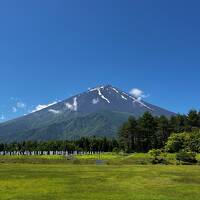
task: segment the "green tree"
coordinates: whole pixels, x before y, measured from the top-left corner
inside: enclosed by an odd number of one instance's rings
[[[190,127],[192,131],[192,128],[199,128],[200,126],[200,117],[199,113],[195,110],[191,110],[188,114],[188,118],[187,116],[188,122],[189,127],[190,125]]]
[[[143,116],[139,118],[139,126],[140,134],[139,141],[141,148],[142,151],[147,152],[154,147],[156,136],[157,125],[156,121],[152,115],[148,112],[145,112]]]
[[[183,149],[185,148],[184,143],[185,145],[186,133],[175,133],[173,134],[169,137],[167,142],[165,146],[166,151],[172,153],[178,152]]]
[[[164,116],[163,116],[156,118],[157,126],[156,137],[154,145],[154,148],[159,149],[157,148],[162,148],[165,144],[170,134],[170,127],[168,118]]]
[[[130,117],[127,122],[125,122],[119,130],[118,136],[119,134],[119,139],[120,147],[126,152],[131,152],[135,150],[137,150],[138,134],[137,122],[135,118],[134,117]]]
[[[170,124],[170,132],[180,133],[185,131],[187,128],[187,116],[178,114],[178,115],[174,116],[173,115],[170,119],[169,126]]]

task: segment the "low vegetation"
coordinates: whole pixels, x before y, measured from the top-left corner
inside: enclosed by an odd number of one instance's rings
[[[169,137],[167,143],[166,141],[165,150],[168,152],[173,153],[181,151],[186,151],[198,153],[200,152],[200,130],[195,130],[191,132],[175,133],[173,134]]]
[[[194,164],[198,162],[196,158],[196,154],[192,152],[185,152],[183,151],[176,154],[176,160],[179,161],[179,165],[182,161],[183,164]]]
[[[42,200],[74,200],[78,199],[85,200],[100,200],[104,199],[127,200],[199,200],[200,192],[200,179],[199,166],[183,166],[171,165],[167,166],[143,165],[138,166],[130,165],[78,165],[54,164],[50,165],[44,164],[25,164],[5,163],[0,165],[0,199],[5,200],[20,200],[24,199],[35,200],[41,199]]]
[[[171,165],[184,164],[184,162],[180,162],[177,158],[177,154],[172,154],[168,153],[168,154],[161,152],[162,153],[157,153],[153,152],[159,150],[153,150],[148,153],[134,153],[130,154],[118,153],[103,153],[99,154],[77,155],[71,155],[67,156],[57,155],[11,155],[13,156],[8,155],[0,156],[0,163],[18,163],[41,164],[67,164],[65,165],[74,164],[78,164],[83,165],[87,164],[94,165],[145,165],[160,164]],[[192,163],[198,165],[200,164],[200,154],[194,154],[197,161],[196,163]]]

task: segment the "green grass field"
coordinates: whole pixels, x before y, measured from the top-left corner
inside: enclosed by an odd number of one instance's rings
[[[150,159],[151,161],[151,158],[149,154],[145,153],[139,153],[123,155],[114,153],[104,153],[102,154],[83,155],[69,156],[67,159],[65,156],[57,155],[44,155],[24,156],[0,156],[0,163],[20,163],[41,164],[83,164],[81,165],[90,164],[96,164],[96,160],[102,160],[108,165],[142,165],[146,164],[147,165],[151,164]],[[170,165],[171,164],[176,164],[175,154],[167,154],[166,158]],[[200,153],[199,155],[198,153],[197,158],[200,164]]]
[[[200,200],[200,165],[192,165],[188,166],[180,165],[149,165],[151,164],[141,165],[137,163],[138,159],[149,159],[149,155],[145,154],[137,154],[124,156],[113,154],[102,154],[100,158],[109,162],[103,165],[85,164],[99,158],[98,155],[77,156],[73,165],[74,160],[68,160],[60,156],[12,156],[0,156],[0,200],[87,200],[160,200]],[[167,156],[173,160],[174,155]],[[131,159],[135,161],[130,162]]]

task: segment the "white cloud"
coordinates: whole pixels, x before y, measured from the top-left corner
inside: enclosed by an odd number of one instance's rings
[[[12,112],[15,113],[22,109],[26,109],[27,107],[26,103],[23,102],[17,98],[13,97],[10,97],[10,99],[13,103],[12,104]]]
[[[16,108],[26,108],[26,104],[23,102],[17,102],[16,106],[18,107]]]
[[[77,102],[77,98],[75,96],[73,104],[74,108],[74,111],[77,111],[78,103]]]
[[[49,104],[44,105],[46,104],[42,105],[40,104],[36,106],[34,110],[30,111],[33,112],[31,113],[39,111],[53,105],[57,103],[57,101],[54,102]]]
[[[77,111],[78,105],[77,101],[77,97],[76,96],[73,100],[73,104],[68,103],[68,102],[65,104],[67,108],[68,109],[72,111]]]
[[[137,88],[132,88],[134,89],[131,89],[129,93],[134,97],[140,101],[144,98],[148,97],[150,95],[147,95],[141,90]]]
[[[5,116],[3,114],[0,116],[0,120],[5,120]]]
[[[134,89],[131,89],[130,94],[136,98],[140,97],[145,93],[141,90],[136,88],[132,88]]]
[[[95,99],[94,100],[93,98],[92,103],[95,104],[99,103],[99,99],[97,98]]]
[[[68,109],[73,110],[73,105],[69,103],[66,103],[67,110]]]
[[[54,114],[60,114],[61,112],[62,111],[51,109],[48,110],[48,111]]]
[[[12,112],[16,113],[17,112],[17,108],[16,107],[12,107]]]
[[[13,101],[17,101],[17,98],[15,97],[10,97],[10,100]]]

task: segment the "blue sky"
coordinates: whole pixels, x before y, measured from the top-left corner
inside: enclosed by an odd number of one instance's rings
[[[0,1],[0,120],[4,121],[24,114],[32,110],[39,104],[46,104],[65,99],[71,95],[84,91],[89,87],[93,87],[102,84],[110,84],[126,91],[137,88],[150,96],[144,100],[176,112],[185,113],[192,108],[200,109],[200,15],[199,11],[200,1],[173,0],[165,1],[156,0],[152,1],[146,0],[139,1],[131,0],[103,0],[99,1],[93,0],[56,1],[48,0],[36,0],[32,1],[20,0]]]

